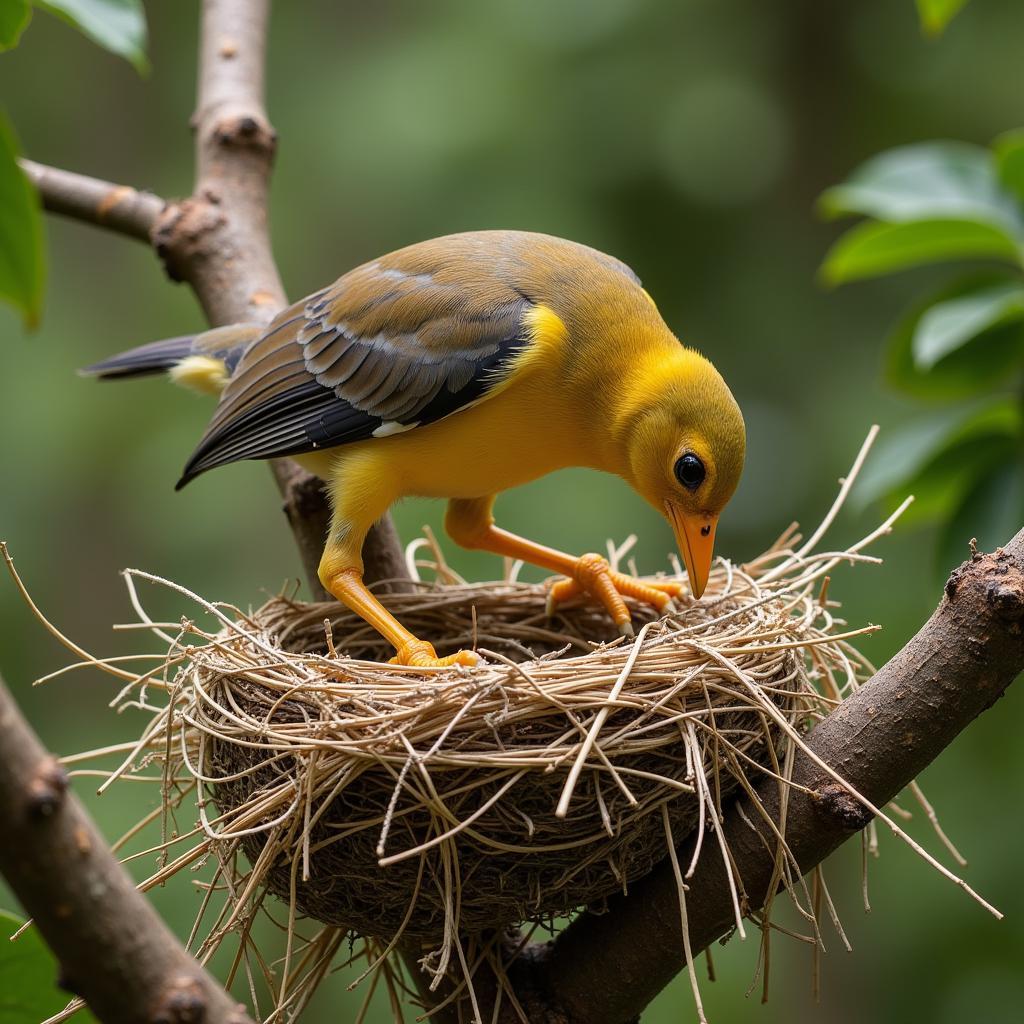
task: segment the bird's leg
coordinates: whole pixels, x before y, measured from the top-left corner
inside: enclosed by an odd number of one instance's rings
[[[380,602],[364,584],[361,550],[366,531],[354,530],[351,523],[333,523],[319,568],[319,577],[325,588],[337,599],[361,617],[396,647],[397,653],[392,662],[403,665],[419,667],[441,667],[455,664],[476,665],[480,659],[474,652],[462,650],[452,655],[439,658],[431,644],[418,638],[403,626]]]
[[[584,592],[599,601],[608,611],[621,634],[629,636],[633,633],[629,611],[624,596],[652,605],[661,613],[673,610],[673,598],[684,592],[684,585],[671,581],[640,581],[612,570],[606,558],[593,553],[575,557],[515,535],[497,527],[491,513],[494,496],[476,499],[454,499],[449,502],[445,523],[448,534],[463,547],[487,551],[522,560],[568,577],[552,584],[548,599],[549,614],[561,602]]]

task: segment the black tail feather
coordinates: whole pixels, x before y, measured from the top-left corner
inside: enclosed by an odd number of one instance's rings
[[[196,335],[186,335],[149,343],[113,356],[80,370],[80,375],[107,379],[127,378],[167,372],[192,353]]]

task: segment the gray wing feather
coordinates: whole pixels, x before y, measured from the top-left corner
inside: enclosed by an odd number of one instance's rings
[[[422,426],[452,414],[486,397],[506,376],[514,355],[531,341],[522,319],[530,302],[508,287],[488,311],[473,305],[474,293],[450,284],[440,286],[424,273],[410,287],[420,292],[421,312],[415,323],[410,323],[409,289],[399,287],[407,278],[392,270],[384,293],[372,298],[350,292],[344,277],[330,290],[297,304],[280,316],[244,355],[207,431],[185,469],[179,487],[206,470],[233,461],[294,455],[367,439],[386,425]],[[372,321],[373,334],[357,329],[360,322]],[[443,345],[446,338],[461,340],[462,344]],[[399,315],[389,324],[389,307]]]

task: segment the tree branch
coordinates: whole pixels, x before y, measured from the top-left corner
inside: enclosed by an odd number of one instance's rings
[[[200,1020],[207,1024],[248,1024],[246,1012],[186,952],[143,895],[138,892],[75,797],[67,791],[67,777],[55,758],[49,756],[18,710],[8,690],[0,678],[0,818],[5,832],[0,847],[0,869],[62,965],[60,985],[84,998],[95,1015],[106,1024],[177,1024]]]
[[[935,759],[967,725],[995,702],[1024,667],[1024,530],[995,555],[976,555],[952,574],[938,609],[912,640],[883,668],[813,730],[807,746],[877,808],[883,806]],[[560,1015],[551,1019],[592,1024],[622,1024],[633,1020],[685,965],[674,875],[665,863],[632,887],[629,896],[611,900],[607,914],[581,917],[556,939],[538,964],[535,977]],[[868,823],[871,814],[806,755],[798,755],[793,778],[814,793],[790,792],[786,814],[786,839],[803,873],[808,871]],[[760,908],[772,894],[775,839],[746,797],[727,808],[723,827],[750,909]],[[726,933],[734,917],[726,878],[718,851],[706,845],[686,895],[690,942],[695,955]],[[769,779],[756,790],[775,823],[779,818],[779,786]],[[692,855],[692,841],[681,846],[679,860],[686,864]]]
[[[265,39],[270,0],[205,0],[203,7],[196,112],[192,120],[196,135],[196,183],[191,197],[170,203],[152,194],[23,159],[21,166],[40,193],[45,209],[152,243],[172,279],[190,283],[211,325],[268,322],[287,303],[271,249],[268,228],[268,192],[276,138],[264,108]],[[320,482],[290,461],[280,460],[270,463],[314,599],[327,599],[316,572],[329,518],[328,498]],[[386,516],[368,535],[363,552],[367,581],[407,578],[404,560],[391,520]]]
[[[101,227],[150,243],[151,231],[166,206],[165,201],[149,192],[141,192],[129,186],[121,185],[22,159],[19,164],[38,191],[46,210]]]
[[[268,226],[269,180],[277,138],[264,109],[265,41],[270,0],[206,0],[203,5],[195,128],[197,179],[193,197],[168,207],[154,228],[153,241],[171,276],[191,284],[212,326],[244,322],[268,322],[287,302],[271,249]],[[326,597],[315,572],[326,534],[329,511],[326,494],[318,480],[291,463],[278,460],[271,465],[314,597]],[[369,581],[376,566],[396,567],[396,574],[406,575],[400,547],[387,517],[369,536],[363,551]]]
[[[266,323],[286,304],[285,295],[271,251],[267,218],[269,179],[277,138],[267,119],[263,97],[265,45],[269,0],[205,0],[202,10],[198,79],[197,108],[192,121],[196,139],[196,182],[192,197],[168,208],[154,230],[154,242],[172,276],[190,283],[212,326],[247,322]]]

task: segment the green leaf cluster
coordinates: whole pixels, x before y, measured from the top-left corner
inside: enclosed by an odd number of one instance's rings
[[[31,18],[31,8],[29,0],[0,0],[0,51],[7,50],[15,46]]]
[[[17,163],[18,151],[13,131],[0,111],[0,297],[20,312],[28,329],[35,327],[40,319],[46,268],[43,231],[38,197]],[[146,22],[141,0],[0,0],[0,52],[16,46],[32,17],[33,6],[43,9],[69,23],[102,47],[130,61],[141,74],[148,70],[146,55]]]
[[[999,543],[1024,525],[1024,413],[1022,407],[1024,372],[1024,130],[1001,135],[990,149],[954,142],[936,142],[899,148],[874,157],[821,197],[820,209],[828,217],[858,215],[865,218],[840,237],[827,254],[821,272],[826,283],[836,285],[929,264],[951,261],[983,263],[983,268],[960,274],[913,307],[894,329],[888,346],[887,375],[893,386],[919,399],[953,403],[888,435],[859,489],[863,500],[894,500],[910,491],[918,498],[910,519],[940,524],[939,553],[942,570],[963,559],[965,541],[974,535],[987,544]]]

